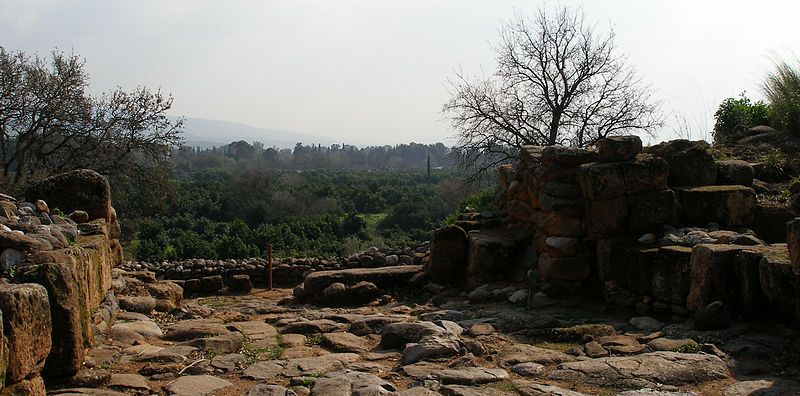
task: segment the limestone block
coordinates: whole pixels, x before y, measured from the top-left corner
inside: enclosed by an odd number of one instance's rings
[[[705,186],[678,190],[684,220],[690,224],[705,225],[710,222],[715,222],[727,226],[749,225],[753,219],[754,208],[756,203],[755,193],[753,189],[749,187],[732,185],[733,186]]]
[[[25,284],[6,284],[0,285],[0,309],[3,313],[3,334],[7,340],[9,355],[6,377],[6,381],[10,383],[19,382],[32,374],[40,372],[44,366],[45,360],[50,352],[51,342],[51,324],[50,309],[47,291],[42,285],[27,283]]]
[[[796,218],[793,220],[786,223],[787,231],[787,238],[788,248],[793,270],[796,274],[800,274],[800,218]]]
[[[752,186],[753,183],[754,173],[753,167],[745,161],[739,160],[721,160],[716,162],[716,166],[717,172],[715,184],[720,185],[737,185]]]
[[[598,154],[600,162],[610,162],[627,161],[635,158],[642,150],[642,144],[641,139],[637,136],[615,136],[599,140],[597,146]]]
[[[450,225],[438,229],[434,231],[431,241],[430,259],[425,268],[426,271],[434,282],[451,282],[459,279],[463,279],[466,268],[466,261],[468,245],[467,234],[461,227],[454,225]]]

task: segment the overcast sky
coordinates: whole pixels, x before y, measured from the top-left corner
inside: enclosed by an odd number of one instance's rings
[[[439,109],[449,98],[446,82],[458,68],[470,74],[490,73],[495,68],[491,45],[497,43],[499,26],[517,13],[532,15],[539,6],[582,5],[586,20],[603,29],[614,26],[618,50],[637,68],[663,102],[669,124],[653,142],[674,137],[676,124],[688,125],[692,139],[707,138],[713,123],[713,113],[721,100],[747,90],[748,96],[760,98],[759,83],[775,55],[793,58],[800,53],[800,0],[731,1],[684,0],[656,1],[515,1],[511,0],[459,1],[413,0],[227,1],[16,1],[0,0],[0,45],[10,50],[47,55],[55,48],[85,57],[93,92],[111,91],[118,86],[129,89],[142,85],[171,92],[175,98],[173,115],[239,122],[262,128],[289,130],[333,138],[360,145],[447,141],[454,135]]]

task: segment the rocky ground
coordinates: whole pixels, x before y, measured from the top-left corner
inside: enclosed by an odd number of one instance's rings
[[[184,300],[182,308],[146,315],[122,311],[99,345],[90,351],[84,369],[74,379],[51,393],[66,395],[327,395],[612,395],[800,395],[800,350],[797,330],[783,325],[735,323],[725,330],[703,332],[692,329],[691,323],[664,323],[655,318],[612,314],[604,303],[553,299],[532,310],[509,302],[501,291],[493,302],[472,303],[462,291],[442,292],[432,300],[427,292],[392,291],[369,305],[345,308],[321,308],[307,305],[281,306],[291,294],[291,289],[254,290],[244,295],[207,296]]]

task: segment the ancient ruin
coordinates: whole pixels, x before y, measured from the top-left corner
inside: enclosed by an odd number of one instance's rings
[[[702,142],[672,141],[645,149],[637,136],[603,139],[595,150],[525,146],[517,162],[499,167],[501,190],[495,213],[464,212],[454,224],[433,231],[430,244],[367,251],[344,258],[286,258],[213,261],[200,259],[163,263],[123,262],[119,227],[105,177],[82,169],[47,179],[28,187],[23,197],[0,196],[0,265],[6,274],[0,288],[3,333],[0,361],[2,395],[385,395],[713,395],[800,394],[800,220],[789,206],[780,210],[758,203],[753,166],[744,161],[715,161]]]

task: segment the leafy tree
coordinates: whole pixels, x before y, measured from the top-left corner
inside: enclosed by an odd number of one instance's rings
[[[141,180],[153,179],[152,169],[165,162],[181,142],[182,119],[173,122],[165,114],[172,106],[172,97],[140,87],[128,92],[121,89],[96,97],[90,96],[85,92],[89,78],[84,69],[84,61],[76,55],[53,51],[51,59],[28,56],[22,52],[11,52],[0,46],[0,166],[4,183],[16,184],[31,177],[35,178],[78,168],[90,168],[111,178],[113,186],[117,177]]]
[[[476,166],[479,174],[514,157],[522,145],[551,145],[560,144],[581,147],[595,144],[600,138],[636,131],[651,132],[663,123],[658,113],[659,103],[652,101],[650,89],[643,85],[634,68],[625,64],[625,58],[615,54],[614,33],[599,34],[585,22],[581,11],[563,8],[551,14],[541,8],[534,19],[519,16],[502,26],[500,44],[494,48],[498,67],[491,77],[471,80],[460,72],[451,84],[451,99],[442,107],[458,134],[459,141],[454,150],[463,167]]]

